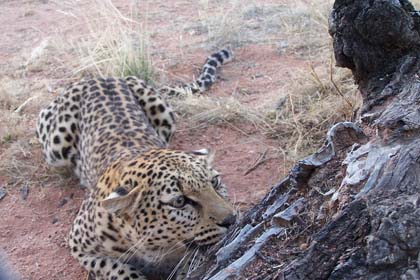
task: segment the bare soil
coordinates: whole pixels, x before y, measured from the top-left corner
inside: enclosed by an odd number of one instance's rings
[[[0,249],[15,272],[23,279],[83,279],[87,275],[69,254],[66,240],[72,222],[85,195],[85,190],[80,188],[75,178],[53,176],[54,172],[45,165],[40,154],[40,147],[34,140],[34,127],[38,111],[56,96],[56,87],[69,81],[59,76],[69,70],[62,68],[54,68],[49,57],[34,65],[24,66],[34,48],[47,38],[55,38],[79,32],[77,19],[65,14],[56,1],[41,0],[11,1],[0,1],[0,82],[15,80],[26,85],[21,96],[16,95],[17,104],[13,103],[7,108],[11,115],[16,106],[31,96],[40,96],[28,105],[17,119],[16,136],[8,137],[6,127],[0,128],[0,157],[2,162],[12,159],[10,166],[17,164],[23,168],[21,177],[17,172],[0,172],[0,188],[6,192],[6,196],[0,200]],[[192,129],[180,119],[179,129],[170,147],[185,150],[210,148],[216,151],[215,164],[229,188],[230,197],[241,209],[245,209],[260,199],[274,183],[282,177],[290,165],[277,151],[277,142],[267,138],[250,124],[245,123],[233,125],[229,123],[202,126],[198,129]],[[266,103],[269,98],[278,95],[285,87],[292,71],[305,67],[306,62],[289,54],[281,54],[275,44],[249,44],[235,49],[235,60],[223,68],[220,79],[206,95],[220,97],[236,94],[240,101],[253,106]],[[197,47],[198,43],[203,41],[205,34],[193,34],[186,28],[199,20],[193,0],[162,1],[158,0],[146,4],[150,16],[149,27],[153,34],[154,60],[158,68],[165,69],[169,80],[190,79],[209,53],[206,49]],[[249,170],[263,153],[269,158],[253,170]],[[124,11],[128,6],[128,0],[115,1],[117,7]],[[54,57],[54,63],[61,60],[72,59],[71,57]],[[0,96],[0,105],[4,106],[6,96]],[[25,200],[25,190],[27,186],[29,191]]]

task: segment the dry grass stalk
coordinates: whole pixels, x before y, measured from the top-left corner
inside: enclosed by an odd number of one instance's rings
[[[223,5],[223,7],[215,5],[207,0],[200,1],[201,7],[199,11],[199,15],[201,20],[201,24],[207,28],[207,44],[212,48],[219,48],[229,46],[237,46],[239,42],[243,39],[241,35],[241,27],[243,23],[241,16],[244,6],[242,1],[236,0],[232,0],[228,1],[227,6]]]
[[[239,100],[234,97],[226,97],[220,98],[189,95],[182,99],[172,99],[171,102],[175,110],[185,122],[187,122],[189,127],[195,127],[200,124],[211,125],[223,123],[237,123],[244,122],[252,124],[256,128],[261,131],[272,130],[270,123],[266,119],[265,115],[258,110],[242,104]]]
[[[126,76],[133,75],[141,78],[147,81],[152,79],[154,72],[149,50],[149,35],[147,28],[147,17],[144,13],[144,9],[141,9],[140,4],[133,1],[130,7],[130,16],[124,16],[114,5],[111,0],[90,0],[82,5],[74,0],[70,0],[65,2],[65,8],[70,11],[65,13],[81,22],[80,28],[87,30],[77,37],[68,39],[73,51],[75,52],[79,59],[78,64],[73,74],[91,74],[103,76]],[[95,8],[94,11],[86,10],[85,4]]]
[[[303,71],[294,74],[288,87],[288,92],[276,103],[281,105],[267,115],[274,120],[276,133],[270,135],[279,139],[289,153],[289,157],[296,159],[306,155],[316,150],[324,139],[326,132],[331,125],[337,122],[347,120],[353,120],[355,112],[361,104],[361,98],[355,85],[350,72],[343,69],[337,69],[333,67],[332,49],[331,40],[328,34],[328,18],[332,5],[332,1],[313,0],[309,3],[302,1],[297,1],[292,5],[282,10],[282,20],[281,24],[287,43],[287,52],[300,55],[311,60],[310,66]]]
[[[290,156],[298,158],[316,150],[324,139],[326,132],[331,125],[337,122],[346,120],[351,121],[357,108],[361,105],[361,100],[360,95],[354,83],[350,72],[341,69],[329,74],[323,66],[318,69],[312,67],[309,73],[296,73],[301,78],[296,78],[290,87],[290,91],[284,98],[283,106],[277,109],[274,118],[276,125],[276,133],[270,136],[279,138],[280,142],[285,140],[286,150],[291,151]]]
[[[296,53],[307,59],[319,60],[320,56],[324,56],[321,60],[327,58],[331,48],[330,43],[331,40],[328,33],[328,17],[331,10],[332,4],[333,1],[317,0],[311,1],[308,3],[300,0],[282,10],[281,23],[282,30],[288,43],[288,52]]]

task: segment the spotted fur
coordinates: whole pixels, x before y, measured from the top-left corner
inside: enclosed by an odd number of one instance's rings
[[[175,270],[178,263],[193,247],[210,245],[218,241],[235,220],[235,212],[224,196],[226,188],[218,179],[218,173],[210,167],[210,159],[205,155],[162,149],[153,149],[127,162],[119,161],[106,170],[99,180],[97,187],[88,199],[84,202],[71,230],[69,243],[72,255],[98,279],[111,279],[119,270],[122,277],[114,279],[137,279],[135,275],[149,279],[165,279]]]
[[[203,66],[197,79],[192,83],[187,84],[176,87],[170,87],[166,86],[159,89],[160,92],[168,96],[181,96],[189,93],[192,94],[202,93],[209,89],[217,79],[217,72],[220,66],[229,62],[233,59],[233,53],[227,49],[223,49],[219,51],[210,55],[206,60]]]
[[[154,279],[158,277],[168,277],[173,271],[178,273],[178,279],[182,279],[183,273],[177,271],[177,265],[192,249],[210,245],[218,241],[235,220],[236,214],[226,198],[226,187],[221,183],[219,174],[212,167],[213,153],[206,150],[187,152],[166,149],[175,129],[174,113],[159,92],[136,77],[93,79],[81,81],[70,86],[46,108],[40,112],[37,127],[38,138],[42,145],[44,156],[49,164],[55,166],[71,166],[82,182],[90,191],[88,198],[83,202],[71,229],[69,241],[71,253],[90,274],[90,279]]]

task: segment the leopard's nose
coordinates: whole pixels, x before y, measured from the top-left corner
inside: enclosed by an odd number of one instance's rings
[[[235,223],[236,221],[236,215],[232,214],[229,214],[222,222],[222,223],[217,224],[222,227],[228,227]]]

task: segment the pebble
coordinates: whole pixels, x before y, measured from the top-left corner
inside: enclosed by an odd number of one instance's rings
[[[2,200],[7,194],[3,186],[2,188],[1,186],[0,191],[0,200]]]

